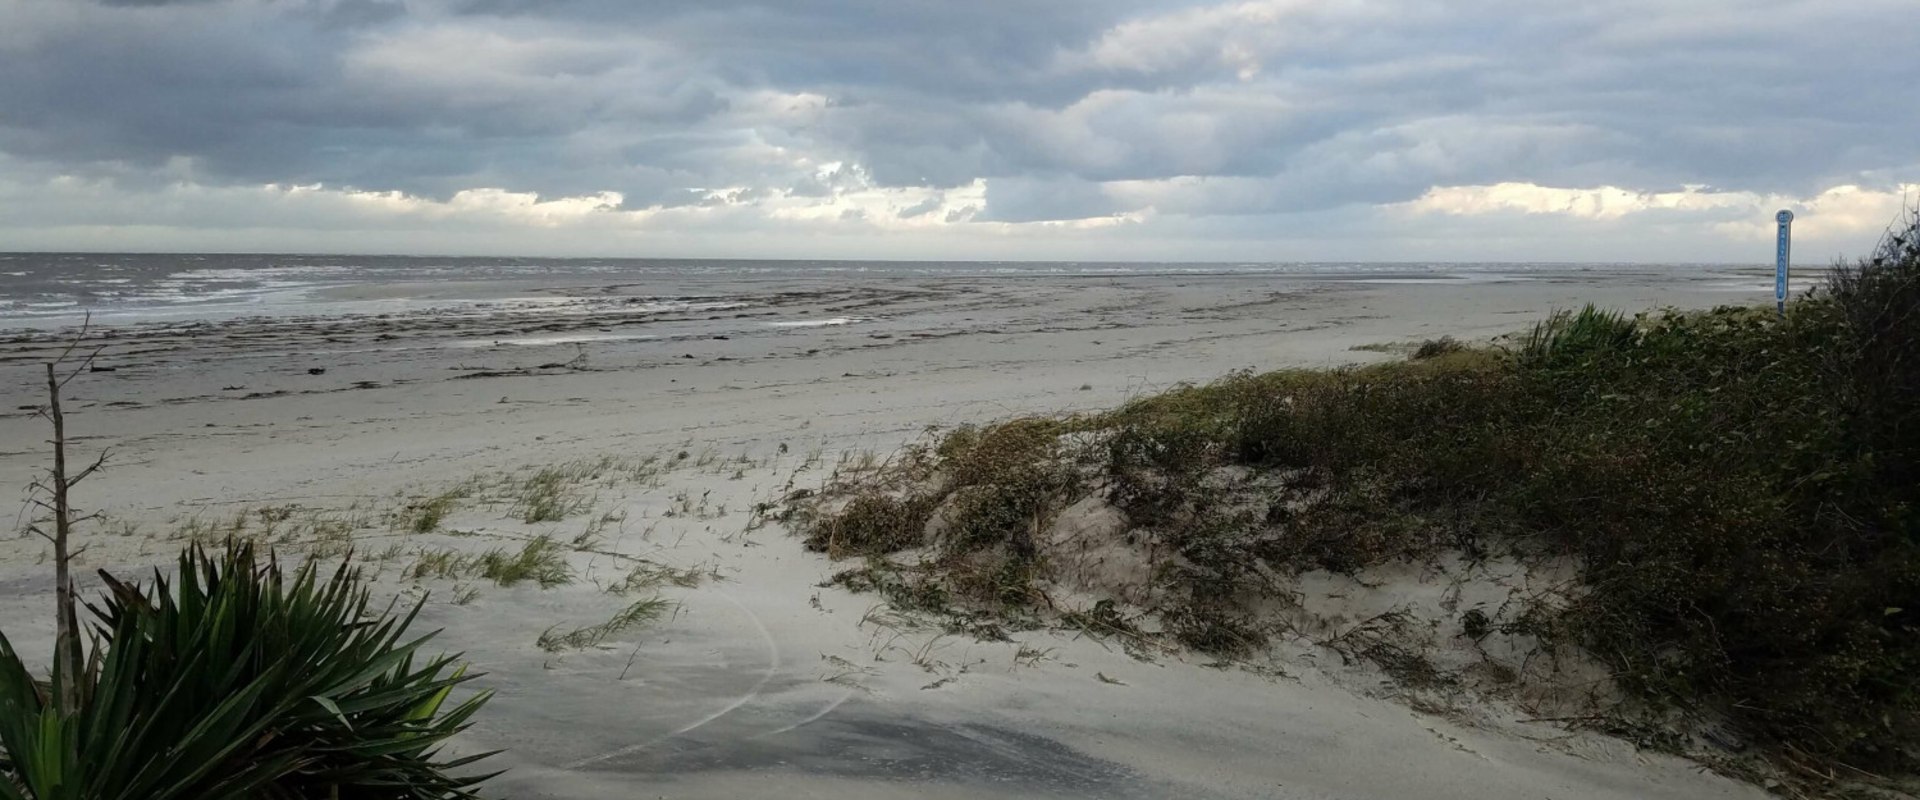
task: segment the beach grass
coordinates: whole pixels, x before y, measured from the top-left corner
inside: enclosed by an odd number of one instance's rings
[[[659,597],[652,597],[631,603],[604,622],[562,632],[557,626],[541,633],[536,642],[537,646],[549,652],[559,652],[584,649],[597,646],[612,637],[633,628],[654,623],[673,611],[674,603]]]
[[[431,533],[439,529],[446,518],[457,506],[459,502],[471,494],[471,487],[461,486],[410,502],[398,509],[394,515],[394,529],[419,534]]]
[[[610,584],[605,589],[608,593],[623,597],[637,592],[669,585],[681,588],[692,588],[715,576],[712,568],[692,567],[679,567],[647,561],[642,561],[631,568],[621,579]]]
[[[473,571],[480,577],[490,580],[503,587],[510,587],[523,582],[532,582],[544,589],[573,583],[574,575],[567,561],[568,548],[549,535],[542,534],[529,540],[517,550],[495,548],[481,553],[473,563]]]
[[[514,502],[514,513],[522,522],[530,524],[559,521],[586,508],[589,502],[580,497],[573,484],[579,479],[566,470],[556,467],[546,467],[536,471],[510,488]]]
[[[879,591],[897,606],[940,612],[985,610],[1017,619],[1054,609],[1046,593],[1056,567],[1039,541],[1065,510],[1093,497],[1125,514],[1127,545],[1157,555],[1151,608],[1070,611],[1069,624],[1171,639],[1196,650],[1236,655],[1262,646],[1279,624],[1261,611],[1289,594],[1288,576],[1315,569],[1342,573],[1449,552],[1479,558],[1499,549],[1575,558],[1581,585],[1560,603],[1499,624],[1602,660],[1656,719],[1673,714],[1716,717],[1785,762],[1911,769],[1920,739],[1920,226],[1910,217],[1869,258],[1836,267],[1829,282],[1787,306],[1626,315],[1591,307],[1555,314],[1518,336],[1474,347],[1447,338],[1419,344],[1404,361],[1349,368],[1246,373],[1141,398],[1109,412],[957,428],[882,462],[843,463],[825,492],[791,503],[787,517],[812,548],[865,563],[836,577],[851,588]],[[1410,656],[1355,637],[1335,643],[1413,679],[1439,680]]]

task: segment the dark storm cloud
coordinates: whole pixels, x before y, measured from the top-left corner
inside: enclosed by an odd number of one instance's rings
[[[1431,187],[1517,181],[1560,186],[1705,184],[1729,190],[1800,193],[1920,164],[1920,106],[1909,97],[1920,76],[1903,24],[1911,0],[1809,0],[1591,3],[1254,0],[1249,2],[826,0],[408,0],[0,0],[0,153],[55,173],[214,184],[317,183],[445,197],[478,185],[562,195],[620,191],[628,208],[701,203],[701,190],[733,187],[822,197],[858,184],[949,189],[987,180],[986,220],[1056,220],[1121,213],[1149,206],[1202,216],[1283,213],[1410,200]],[[928,218],[939,205],[916,201],[899,219]],[[835,163],[861,172],[822,176]],[[1177,180],[1212,179],[1203,192]]]
[[[972,2],[930,2],[926,0],[793,0],[776,4],[746,0],[671,0],[643,3],[604,0],[474,0],[452,5],[460,14],[518,19],[565,20],[637,30],[657,30],[689,45],[689,51],[718,55],[715,71],[741,81],[792,88],[879,87],[916,90],[952,100],[1029,99],[1042,96],[1065,103],[1087,88],[1088,80],[1049,74],[1047,69],[1060,47],[1083,44],[1129,14],[1180,5],[1139,0],[976,0]]]

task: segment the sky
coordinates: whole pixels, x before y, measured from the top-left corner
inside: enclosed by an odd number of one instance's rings
[[[1796,257],[1860,255],[1920,192],[1920,66],[1911,35],[1920,0],[1198,0],[0,0],[0,250],[49,250],[1008,260],[1769,262],[1776,209],[1794,210]]]

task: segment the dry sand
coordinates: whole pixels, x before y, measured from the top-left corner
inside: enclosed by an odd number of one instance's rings
[[[1027,632],[1004,644],[942,634],[876,608],[876,598],[817,586],[837,568],[751,511],[860,452],[889,453],[930,426],[1105,406],[1184,381],[1205,381],[1236,369],[1327,365],[1392,357],[1354,346],[1513,332],[1554,308],[1591,301],[1621,309],[1763,301],[1764,275],[1624,269],[1536,274],[1526,281],[1343,280],[1231,276],[952,278],[869,277],[856,283],[711,277],[646,292],[752,298],[747,306],[577,317],[505,319],[478,314],[275,320],[116,330],[96,372],[72,382],[69,423],[82,450],[113,447],[113,467],[79,489],[79,501],[112,515],[89,529],[89,565],[126,569],[170,559],[183,521],[229,519],[242,509],[297,504],[310,514],[355,517],[354,545],[374,559],[381,593],[432,593],[422,620],[476,664],[498,696],[460,748],[507,748],[492,795],[518,798],[963,797],[1420,798],[1761,797],[1760,790],[1708,774],[1697,765],[1497,709],[1450,715],[1416,712],[1368,676],[1291,656],[1256,669],[1207,667],[1199,656],[1136,660],[1113,646],[1060,632]],[[556,589],[401,576],[422,549],[484,550],[546,532],[565,542],[592,526],[598,543],[570,556],[579,581]],[[671,619],[582,650],[551,653],[535,645],[542,632],[599,623],[632,600],[605,593],[638,559],[713,571],[724,579],[659,592],[680,605]],[[0,339],[0,481],[23,487],[44,461],[45,423],[16,408],[40,402],[37,366],[52,343],[23,333]],[[586,508],[557,523],[521,524],[497,497],[505,473],[602,457],[666,467],[576,485]],[[23,538],[0,543],[0,625],[29,655],[47,652],[49,587],[43,543]],[[391,531],[381,513],[477,477],[493,487],[458,505],[439,533]],[[567,295],[640,296],[637,287],[566,287]],[[409,286],[356,289],[367,297],[407,295]]]

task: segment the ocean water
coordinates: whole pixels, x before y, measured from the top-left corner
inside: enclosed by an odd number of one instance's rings
[[[636,295],[656,310],[732,308],[745,301],[721,291],[687,291],[687,286],[776,285],[785,279],[846,284],[890,279],[1162,276],[1263,275],[1301,280],[1388,283],[1506,282],[1584,273],[1727,269],[1711,265],[1379,263],[1324,262],[1254,263],[761,261],[747,260],[602,259],[289,255],[0,253],[0,328],[62,328],[89,318],[97,324],[184,323],[252,317],[368,315],[421,313],[562,314],[584,305],[582,299],[617,288],[630,305]],[[1751,279],[1731,278],[1730,287],[1750,288]]]

